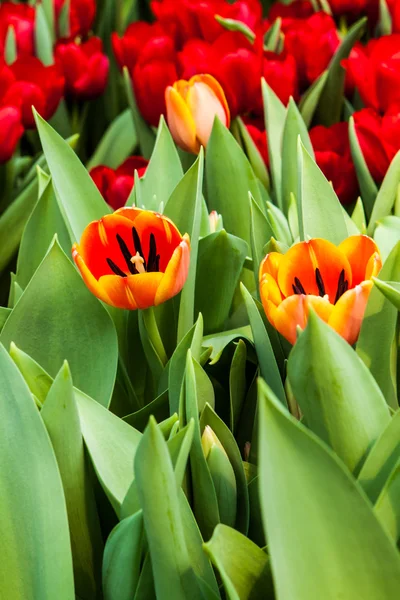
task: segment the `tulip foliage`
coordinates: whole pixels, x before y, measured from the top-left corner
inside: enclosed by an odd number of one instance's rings
[[[43,0],[26,4],[5,2],[0,5],[0,339],[0,599],[113,600],[259,600],[397,600],[400,593],[400,410],[399,406],[400,216],[400,96],[399,92],[400,8],[394,0],[194,1]]]

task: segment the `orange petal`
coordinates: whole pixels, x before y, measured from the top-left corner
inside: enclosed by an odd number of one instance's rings
[[[260,295],[263,305],[268,301],[272,302],[276,307],[282,302],[283,298],[280,289],[272,275],[265,274],[262,279],[260,283]]]
[[[173,138],[177,145],[189,152],[198,153],[200,149],[200,145],[196,137],[196,127],[194,119],[188,106],[185,101],[175,88],[168,86],[165,92],[165,97],[167,113],[167,122]]]
[[[202,81],[198,81],[193,84],[189,90],[186,101],[194,120],[196,128],[196,136],[201,145],[206,147],[213,127],[215,117],[218,117],[221,122],[226,126],[228,122],[228,118],[223,105],[211,87]]]
[[[112,304],[112,303],[106,291],[99,283],[88,268],[79,252],[79,248],[77,244],[74,244],[72,248],[72,256],[75,263],[78,268],[85,283],[89,290],[98,298],[108,304]],[[112,276],[117,278],[117,275]]]
[[[259,274],[259,279],[261,280],[264,274],[270,274],[276,281],[278,278],[278,272],[279,266],[283,257],[283,255],[277,252],[272,252],[267,254],[263,260],[260,265]]]
[[[373,259],[370,264],[371,258],[377,255],[380,259],[379,250],[373,239],[365,235],[355,235],[347,238],[339,245],[339,249],[345,254],[350,264],[352,271],[352,286],[354,287],[366,279],[370,279],[373,269],[380,269],[378,260]],[[369,276],[366,275],[369,270]]]
[[[138,308],[136,301],[130,291],[128,283],[128,277],[120,277],[116,275],[104,275],[99,280],[99,284],[106,292],[109,298],[108,304],[123,309],[134,310]],[[140,275],[136,275],[131,277],[136,277]]]
[[[318,296],[320,292],[317,284],[316,270],[318,267],[324,286],[324,291],[328,296],[331,303],[335,301],[340,275],[342,270],[350,288],[352,284],[352,275],[350,265],[345,255],[333,244],[326,240],[316,238],[308,241],[295,244],[283,256],[279,265],[278,278],[279,287],[285,296],[289,296],[294,293],[295,277],[299,280],[306,294]]]
[[[183,287],[188,275],[190,259],[190,243],[188,235],[185,234],[182,241],[175,250],[163,276],[162,280],[156,293],[155,300],[155,305],[160,304],[179,293]]]
[[[290,343],[294,344],[297,337],[297,325],[303,330],[307,323],[310,306],[317,313],[320,318],[327,322],[332,312],[333,308],[327,298],[323,298],[318,296],[293,295],[286,298],[273,312],[273,325]]]
[[[206,84],[214,93],[223,107],[225,115],[225,120],[222,121],[229,129],[230,125],[230,112],[228,103],[223,89],[219,82],[210,74],[200,74],[192,77],[188,83],[193,84],[200,82]]]
[[[343,294],[334,307],[328,322],[330,326],[334,329],[345,339],[352,345],[357,341],[365,311],[370,292],[373,285],[372,281],[365,281]]]
[[[380,255],[377,251],[369,260],[366,268],[365,279],[368,280],[373,278],[371,277],[376,277],[379,273],[382,267],[382,260]]]

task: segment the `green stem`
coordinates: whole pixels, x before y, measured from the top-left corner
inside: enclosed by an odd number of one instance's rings
[[[168,361],[168,357],[165,350],[164,346],[158,327],[155,316],[154,307],[150,307],[142,311],[144,324],[150,340],[160,360],[165,367]]]

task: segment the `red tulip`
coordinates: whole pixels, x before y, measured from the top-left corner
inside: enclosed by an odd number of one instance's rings
[[[295,0],[288,4],[284,4],[280,2],[276,2],[272,4],[271,8],[268,15],[268,19],[272,22],[277,18],[280,17],[285,20],[298,19],[305,19],[310,16],[314,14],[314,9],[311,2],[307,0]]]
[[[90,174],[97,187],[108,204],[115,210],[124,207],[134,185],[134,173],[137,169],[139,177],[143,176],[146,170],[148,164],[147,160],[139,156],[132,156],[127,159],[115,170],[103,165],[96,167],[90,170]]]
[[[9,27],[12,26],[14,30],[16,39],[18,56],[28,56],[34,54],[34,30],[35,10],[30,6],[22,4],[16,4],[12,2],[5,2],[0,4],[0,49],[2,56],[4,52],[4,45]]]
[[[11,106],[6,106],[1,108],[0,109],[0,163],[3,163],[7,161],[11,158],[24,131],[21,121],[21,115],[19,109]]]
[[[332,182],[334,188],[342,204],[348,204],[354,202],[357,198],[359,192],[357,179],[354,165],[352,159],[349,140],[347,123],[338,123],[329,127],[317,126],[310,130],[310,137],[315,153],[316,161],[328,180]]]
[[[0,106],[14,106],[20,109],[24,127],[28,129],[36,128],[32,110],[32,105],[46,121],[53,115],[62,97],[64,88],[64,79],[57,66],[44,66],[39,59],[32,57],[24,57],[16,60],[8,69],[8,85],[0,91]]]
[[[70,6],[69,18],[70,30],[70,35],[69,39],[74,39],[78,36],[82,37],[86,37],[92,27],[96,13],[96,4],[95,0],[69,0]],[[66,0],[53,0],[54,2],[56,16],[56,20],[59,21],[61,10],[64,5]]]
[[[262,157],[264,162],[267,167],[269,166],[269,159],[267,141],[267,135],[265,129],[257,127],[255,124],[245,122],[246,126],[249,133],[251,137]]]
[[[285,105],[288,103],[290,97],[298,98],[298,80],[296,62],[293,56],[285,51],[280,54],[270,52],[266,52],[264,56],[263,69],[263,75],[270,86]]]
[[[107,57],[103,52],[103,48],[101,39],[97,37],[92,37],[87,41],[79,44],[75,42],[59,42],[56,47],[55,52],[55,58],[57,63],[64,74],[66,91],[70,95],[80,100],[90,100],[102,94],[107,84],[109,68],[109,61]]]
[[[130,70],[134,67],[141,51],[149,40],[155,37],[157,38],[163,35],[162,27],[158,22],[151,24],[139,21],[129,25],[122,38],[115,32],[111,34],[112,45],[116,60],[120,68],[127,66]]]
[[[359,16],[362,12],[366,10],[370,0],[330,0],[329,4],[332,11],[335,16],[347,16],[351,18],[355,18]]]

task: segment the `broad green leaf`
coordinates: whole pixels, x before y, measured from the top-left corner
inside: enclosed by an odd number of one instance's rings
[[[124,417],[124,420],[133,427],[139,431],[143,431],[147,425],[150,415],[154,415],[158,423],[169,416],[169,411],[168,394],[166,390],[165,392],[161,394],[151,402],[139,410]]]
[[[359,233],[366,234],[366,217],[363,203],[361,198],[359,197],[356,203],[353,211],[351,215],[351,218],[357,228]]]
[[[11,357],[17,366],[21,373],[32,394],[34,394],[43,405],[45,401],[48,393],[53,383],[53,378],[35,361],[27,354],[21,350],[12,342],[11,343],[9,352]]]
[[[370,173],[359,143],[355,127],[354,118],[351,116],[349,123],[349,137],[352,156],[356,171],[366,215],[368,219],[370,218],[376,198],[378,193],[378,189]]]
[[[254,300],[248,290],[241,283],[241,291],[246,307],[252,331],[259,364],[262,377],[267,381],[271,388],[284,405],[287,405],[286,397],[282,382],[281,377],[270,340],[262,319]]]
[[[52,447],[44,425],[27,386],[17,368],[4,348],[0,345],[0,488],[2,507],[0,513],[0,547],[2,558],[0,565],[0,593],[3,598],[12,599],[39,598],[45,600],[74,600],[74,586],[67,514],[61,479]]]
[[[107,312],[98,300],[89,292],[80,276],[55,240],[27,287],[1,332],[0,341],[8,348],[12,341],[36,361],[54,378],[57,374],[64,360],[68,360],[74,380],[75,385],[95,398],[99,402],[107,406],[110,400],[116,375],[118,348],[115,328]],[[42,344],[37,341],[46,340]]]
[[[245,326],[233,330],[229,330],[216,334],[205,336],[203,340],[203,347],[209,348],[213,349],[210,355],[210,364],[213,365],[217,363],[226,347],[231,343],[239,339],[244,339],[253,342],[252,330],[250,326]]]
[[[58,240],[65,253],[69,254],[71,247],[71,240],[57,202],[51,181],[49,181],[38,201],[27,223],[23,233],[18,257],[17,270],[17,281],[24,288],[27,286],[35,271],[42,261],[53,239],[55,234],[57,234]]]
[[[143,549],[143,540],[144,540],[142,511],[135,512],[135,514],[124,519],[114,528],[107,540],[104,552],[103,567],[103,584],[104,596],[106,600],[133,600],[137,588],[140,575],[141,557]]]
[[[400,462],[398,461],[396,466],[390,475],[374,507],[375,513],[388,535],[397,543],[400,537]]]
[[[317,120],[324,125],[328,126],[338,122],[340,119],[342,109],[344,93],[345,75],[345,69],[341,66],[341,62],[348,57],[355,43],[360,39],[366,28],[367,18],[365,17],[355,23],[349,30],[336,51],[329,65],[327,79],[323,90],[320,97],[316,114]]]
[[[289,357],[288,366],[288,375],[291,387],[309,428],[331,447],[351,471],[359,471],[368,451],[390,421],[389,410],[384,397],[377,384],[365,365],[348,343],[328,325],[321,320],[314,312],[310,311],[307,327],[299,337]]]
[[[53,41],[52,36],[46,16],[44,7],[40,4],[35,7],[35,25],[34,30],[36,55],[45,66],[51,65],[54,63],[53,52]]]
[[[90,479],[90,473],[85,462],[85,454],[78,411],[74,396],[73,386],[70,371],[66,362],[55,379],[41,411],[41,415],[51,440],[58,464],[63,485],[66,502],[71,542],[76,592],[84,598],[95,597],[100,591],[102,550],[103,545],[96,505]]]
[[[315,111],[319,103],[321,95],[325,87],[328,76],[328,71],[326,70],[317,78],[304,94],[301,99],[299,105],[299,109],[305,123],[308,128],[311,126]]]
[[[266,243],[273,237],[274,233],[270,222],[268,218],[260,208],[249,193],[250,217],[250,241],[251,253],[253,260],[254,279],[256,284],[256,289],[258,290],[259,267],[261,262],[265,255],[263,250]]]
[[[127,67],[124,67],[123,72],[124,85],[129,105],[132,115],[134,126],[138,139],[141,152],[139,153],[149,160],[155,144],[156,137],[152,129],[144,120],[139,111],[134,94],[132,81]]]
[[[161,204],[165,206],[171,194],[183,176],[183,172],[180,159],[168,128],[163,117],[161,117],[154,149],[148,166],[145,174],[141,181],[141,190],[145,208],[158,211]]]
[[[142,434],[113,414],[94,400],[79,390],[75,390],[75,398],[78,408],[82,433],[86,445],[97,476],[114,509],[118,516],[124,498],[133,478],[133,462],[136,450],[141,439]]]
[[[398,152],[392,161],[379,190],[372,211],[367,231],[368,235],[372,236],[379,221],[391,213],[397,195],[400,177],[400,152]]]
[[[66,224],[71,234],[72,239],[79,241],[83,231],[90,222],[99,219],[112,211],[102,197],[98,189],[85,168],[68,144],[59,136],[57,132],[35,112],[35,118],[44,153],[52,176],[53,184],[60,202],[60,208],[66,220]]]
[[[0,308],[0,332],[8,318],[10,314],[12,309],[11,308],[1,307]]]
[[[373,236],[380,250],[383,262],[386,260],[392,250],[400,240],[400,220],[399,216],[389,215],[384,217],[377,222],[377,225]]]
[[[169,438],[168,443],[168,447],[174,468],[176,481],[178,486],[181,486],[185,475],[186,468],[193,439],[194,429],[194,419],[191,419],[185,427],[181,429],[177,434]]]
[[[286,109],[275,93],[269,86],[263,78],[262,80],[262,92],[264,108],[265,124],[267,135],[268,149],[273,186],[274,193],[277,201],[277,205],[281,208],[283,207],[282,188],[282,148],[283,134],[286,117]]]
[[[360,484],[364,489],[373,504],[376,502],[383,487],[393,469],[400,458],[400,411],[397,411],[372,448],[358,476],[358,480]]]
[[[387,298],[374,286],[371,292],[365,313],[356,349],[358,354],[364,362],[377,382],[383,393],[389,406],[396,410],[398,406],[396,372],[397,348],[397,326],[398,314],[397,310]],[[380,280],[385,281],[400,282],[400,241],[395,247],[385,262],[379,276]],[[375,342],[379,338],[379,345]]]
[[[205,172],[206,180],[207,202],[210,211],[215,210],[222,215],[224,224],[227,232],[237,236],[250,243],[250,227],[248,215],[248,193],[251,192],[256,202],[261,206],[261,197],[256,178],[248,160],[243,151],[227,128],[216,117],[211,136],[207,146],[207,155]]]
[[[276,206],[272,203],[267,200],[267,215],[272,228],[274,233],[274,237],[277,242],[283,244],[288,247],[292,246],[293,240],[288,221],[284,213]]]
[[[269,600],[274,599],[274,591],[269,562],[267,554],[241,533],[220,523],[214,531],[212,538],[204,545],[204,549],[219,572],[229,600],[250,600],[254,598],[262,598]]]
[[[239,339],[233,356],[229,374],[230,409],[230,429],[234,434],[239,424],[240,415],[246,394],[246,374],[247,352],[245,341]]]
[[[270,181],[268,171],[263,158],[253,140],[246,126],[240,117],[238,117],[237,122],[240,135],[244,149],[255,175],[261,182],[267,190],[270,188]]]
[[[161,600],[169,598],[172,590],[176,600],[191,598],[200,600],[202,597],[190,559],[186,545],[182,520],[179,507],[179,489],[176,485],[173,468],[166,443],[153,417],[144,433],[136,453],[134,464],[135,479],[139,498],[142,509],[146,536],[149,548],[157,598]]]
[[[395,306],[398,311],[400,310],[400,282],[390,282],[382,281],[378,278],[374,278],[375,287]]]
[[[243,240],[221,230],[205,237],[200,240],[196,278],[195,314],[203,313],[205,332],[221,331],[230,312],[234,295],[247,254],[248,246]]]
[[[285,121],[282,143],[282,173],[281,177],[282,185],[282,195],[283,211],[287,216],[289,208],[291,193],[297,197],[299,181],[299,174],[297,162],[298,144],[298,139],[300,138],[305,148],[312,159],[315,160],[313,148],[308,133],[306,125],[293,98],[290,98]]]
[[[234,437],[232,433],[222,420],[214,411],[210,405],[206,404],[205,408],[202,413],[200,421],[200,426],[203,431],[205,426],[209,425],[221,443],[225,450],[235,474],[237,489],[237,514],[235,528],[242,532],[243,534],[247,534],[249,519],[249,502],[248,497],[247,484],[240,452]]]
[[[339,200],[331,185],[305,148],[300,139],[298,143],[299,178],[298,203],[300,234],[302,240],[307,240],[308,236],[312,238],[321,237],[337,245],[349,236]]]
[[[337,456],[314,435],[289,414],[264,382],[259,381],[260,414],[259,419],[259,460],[261,512],[266,531],[277,600],[297,599],[352,600],[356,598],[370,598],[376,600],[396,600],[400,584],[400,558],[395,546],[384,531],[364,494]]]
[[[137,138],[135,129],[133,123],[132,115],[130,109],[125,109],[108,127],[87,165],[88,170],[100,165],[105,165],[115,169],[130,155],[137,144]]]

